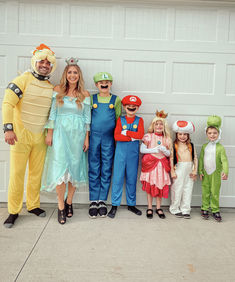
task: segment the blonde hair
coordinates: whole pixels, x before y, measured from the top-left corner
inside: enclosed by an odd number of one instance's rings
[[[163,118],[156,116],[152,121],[148,129],[148,133],[154,133],[154,125],[155,125],[157,121],[162,121],[164,127],[163,132],[164,137],[167,138],[171,139],[171,135],[170,132],[167,122],[165,118]]]
[[[85,98],[84,80],[83,77],[82,72],[79,66],[77,65],[67,65],[64,70],[60,81],[59,87],[60,89],[58,94],[56,97],[56,98],[58,105],[62,106],[64,102],[63,99],[68,93],[69,91],[69,84],[67,80],[67,73],[70,67],[74,67],[77,69],[79,77],[75,90],[75,97],[77,98],[76,102],[79,108],[80,106],[81,108],[81,103]]]

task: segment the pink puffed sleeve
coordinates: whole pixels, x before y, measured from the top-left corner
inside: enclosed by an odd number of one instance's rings
[[[151,135],[152,134],[149,133],[145,134],[143,138],[142,139],[142,140],[147,147],[148,147],[151,141]]]

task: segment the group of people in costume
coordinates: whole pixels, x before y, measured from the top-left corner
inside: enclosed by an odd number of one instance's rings
[[[99,72],[94,77],[94,82],[98,90],[97,94],[91,95],[85,90],[83,75],[76,58],[71,58],[66,60],[67,65],[64,70],[59,85],[54,87],[48,80],[56,67],[56,60],[54,52],[46,45],[42,44],[34,50],[31,62],[32,70],[24,73],[11,81],[6,90],[2,106],[5,142],[11,145],[10,156],[10,175],[8,193],[8,209],[9,215],[3,225],[10,229],[14,224],[22,208],[23,201],[25,169],[28,163],[28,176],[26,192],[26,205],[28,212],[41,217],[46,216],[46,212],[40,208],[40,190],[51,191],[56,190],[58,201],[58,221],[61,225],[66,223],[66,218],[73,217],[73,197],[76,190],[81,185],[89,180],[89,194],[90,204],[88,213],[91,218],[106,217],[114,218],[121,203],[124,181],[126,179],[126,200],[128,210],[139,216],[143,213],[136,206],[136,189],[139,159],[139,152],[143,153],[140,179],[142,186],[142,190],[146,191],[148,207],[146,211],[146,218],[153,219],[153,198],[157,198],[155,211],[160,218],[164,219],[165,215],[161,206],[162,198],[168,198],[171,186],[171,197],[170,212],[177,217],[190,218],[191,203],[193,184],[197,177],[197,169],[202,183],[202,201],[201,214],[204,219],[208,219],[210,210],[217,221],[222,221],[219,208],[219,197],[221,181],[228,179],[228,162],[224,148],[219,142],[221,135],[221,118],[217,116],[208,117],[206,132],[209,142],[203,145],[199,160],[199,169],[195,147],[191,141],[190,136],[196,129],[191,121],[175,121],[172,128],[176,135],[174,143],[166,120],[167,114],[163,111],[157,112],[150,125],[147,134],[144,134],[144,120],[136,114],[143,101],[137,96],[129,95],[121,99],[110,92],[113,80],[111,73]],[[111,208],[108,213],[107,202],[111,181],[112,171]],[[122,105],[126,114],[121,117]],[[140,140],[142,143],[139,149]]]

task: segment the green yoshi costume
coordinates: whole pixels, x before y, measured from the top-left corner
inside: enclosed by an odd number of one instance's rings
[[[221,130],[220,131],[221,122],[221,118],[217,116],[210,116],[207,121],[207,128],[212,127],[216,129],[219,133],[218,139],[212,142],[211,141],[203,145],[201,151],[199,161],[199,175],[203,175],[202,184],[202,208],[201,206],[202,211],[207,211],[211,208],[212,213],[219,213],[219,198],[221,182],[221,174],[223,173],[228,176],[228,162],[225,150],[223,146],[219,142]]]

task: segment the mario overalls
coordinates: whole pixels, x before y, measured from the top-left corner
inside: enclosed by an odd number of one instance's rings
[[[112,188],[112,195],[111,197],[113,206],[120,206],[121,202],[125,174],[126,176],[126,200],[128,206],[136,206],[136,186],[138,169],[139,159],[139,140],[134,141],[126,142],[117,141],[116,146],[114,161],[114,168]],[[124,115],[120,117],[123,130],[133,131],[138,132],[139,117],[136,116],[134,121],[132,124],[128,124]]]
[[[111,178],[115,144],[114,143],[114,132],[116,121],[115,111],[114,107],[117,96],[112,94],[112,96],[109,103],[98,103],[98,94],[93,94],[93,105],[91,118],[91,124],[90,141],[88,157],[89,167],[89,191],[90,201],[96,201],[100,200],[105,201],[107,200]]]

